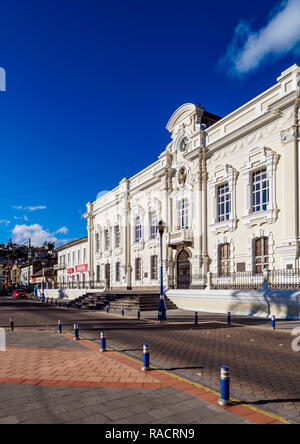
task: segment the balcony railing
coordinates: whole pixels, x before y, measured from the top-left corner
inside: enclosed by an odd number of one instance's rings
[[[170,246],[175,245],[173,246],[180,244],[192,244],[193,240],[193,234],[191,229],[186,229],[182,228],[182,229],[178,227],[178,230],[169,233],[169,244]]]
[[[84,289],[88,290],[89,289],[101,289],[105,288],[105,284],[104,281],[83,281],[81,282],[57,283],[51,288],[65,290],[70,289],[79,290]]]
[[[230,275],[210,274],[210,287],[213,289],[253,289],[258,290],[262,289],[263,283],[267,281],[269,289],[287,290],[300,289],[300,270],[292,269],[294,270],[266,270],[262,273],[243,272],[228,274]]]

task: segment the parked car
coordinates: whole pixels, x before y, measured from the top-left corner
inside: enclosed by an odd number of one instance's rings
[[[13,291],[13,298],[27,298],[27,291],[25,289],[19,288],[14,290]]]

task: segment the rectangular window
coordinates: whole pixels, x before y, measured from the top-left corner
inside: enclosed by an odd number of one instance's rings
[[[81,250],[78,250],[77,259],[77,265],[80,265],[81,256],[80,251]]]
[[[252,208],[253,212],[266,211],[267,209],[267,205],[269,202],[269,182],[266,169],[261,170],[256,172],[252,174]]]
[[[229,276],[231,267],[230,266],[230,245],[231,244],[228,243],[221,245],[219,247],[219,274],[222,276]]]
[[[151,280],[157,280],[158,278],[158,260],[157,255],[153,255],[155,256],[151,256]]]
[[[96,281],[99,282],[100,282],[100,265],[97,265],[96,270]]]
[[[151,213],[150,211],[150,239],[154,239],[157,237],[158,229],[157,222],[157,218],[156,211],[152,211]]]
[[[140,218],[141,217],[137,216],[135,222],[135,242],[139,242],[141,240],[142,234],[142,230]]]
[[[266,270],[269,266],[269,259],[268,242],[268,238],[266,237],[261,237],[263,238],[256,239],[254,242],[254,272],[258,274],[262,273],[265,268]]]
[[[229,184],[225,184],[218,187],[217,200],[218,198],[218,222],[229,220],[231,211],[231,194],[229,190]]]
[[[98,233],[97,232],[95,236],[96,252],[99,252],[100,250],[100,234]]]
[[[74,267],[75,263],[75,253],[73,250],[72,255],[72,264]]]
[[[83,262],[85,265],[86,261],[86,248],[84,248],[83,251]]]
[[[184,199],[180,201],[179,208],[179,229],[187,229],[189,225],[189,212],[188,203],[187,199]]]
[[[119,225],[118,224],[115,228],[115,246],[116,248],[120,248],[121,240],[121,234]]]
[[[136,281],[140,281],[141,279],[141,258],[136,258],[135,261],[135,279]]]
[[[116,281],[119,282],[120,280],[120,276],[121,278],[120,273],[120,262],[117,262],[116,265]]]
[[[104,233],[105,246],[105,250],[108,250],[110,246],[109,231],[107,230],[105,230]]]

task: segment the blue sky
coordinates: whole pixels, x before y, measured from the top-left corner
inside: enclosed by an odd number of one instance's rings
[[[185,102],[201,103],[209,112],[224,116],[274,84],[281,72],[294,63],[300,64],[300,0],[251,2],[232,1],[207,3],[191,0],[185,4],[176,0],[128,1],[65,0],[39,1],[10,0],[1,4],[0,29],[0,66],[6,70],[6,92],[0,92],[1,196],[0,219],[0,243],[12,238],[18,242],[31,237],[36,245],[48,239],[59,243],[86,235],[86,224],[82,216],[87,202],[94,200],[100,191],[113,189],[125,176],[129,177],[154,162],[170,140],[166,125],[173,112]]]

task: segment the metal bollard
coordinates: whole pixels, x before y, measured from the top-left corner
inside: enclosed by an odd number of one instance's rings
[[[124,309],[125,308],[121,307],[121,315],[124,316]]]
[[[198,323],[198,312],[195,312],[194,323],[196,326]]]
[[[10,319],[10,330],[13,331],[14,331],[14,319],[12,316]]]
[[[106,350],[106,335],[104,331],[102,331],[101,334],[101,347],[100,351],[103,352],[107,351]]]
[[[271,318],[271,326],[273,330],[275,330],[276,324],[276,320],[275,315],[272,315]]]
[[[79,340],[79,332],[78,323],[75,323],[74,326],[74,340]]]
[[[230,371],[229,367],[225,366],[221,366],[221,397],[218,401],[218,404],[223,406],[227,406],[232,404],[230,400]]]
[[[231,325],[231,312],[228,312],[227,315],[227,324],[230,325]]]
[[[144,344],[143,347],[143,365],[142,369],[143,371],[147,371],[150,370],[149,361],[150,361],[149,350],[149,346],[148,344]]]
[[[61,334],[62,332],[62,321],[60,320],[58,320],[58,333]]]
[[[139,310],[138,309],[137,315],[137,319],[140,320],[140,315],[141,315]]]

